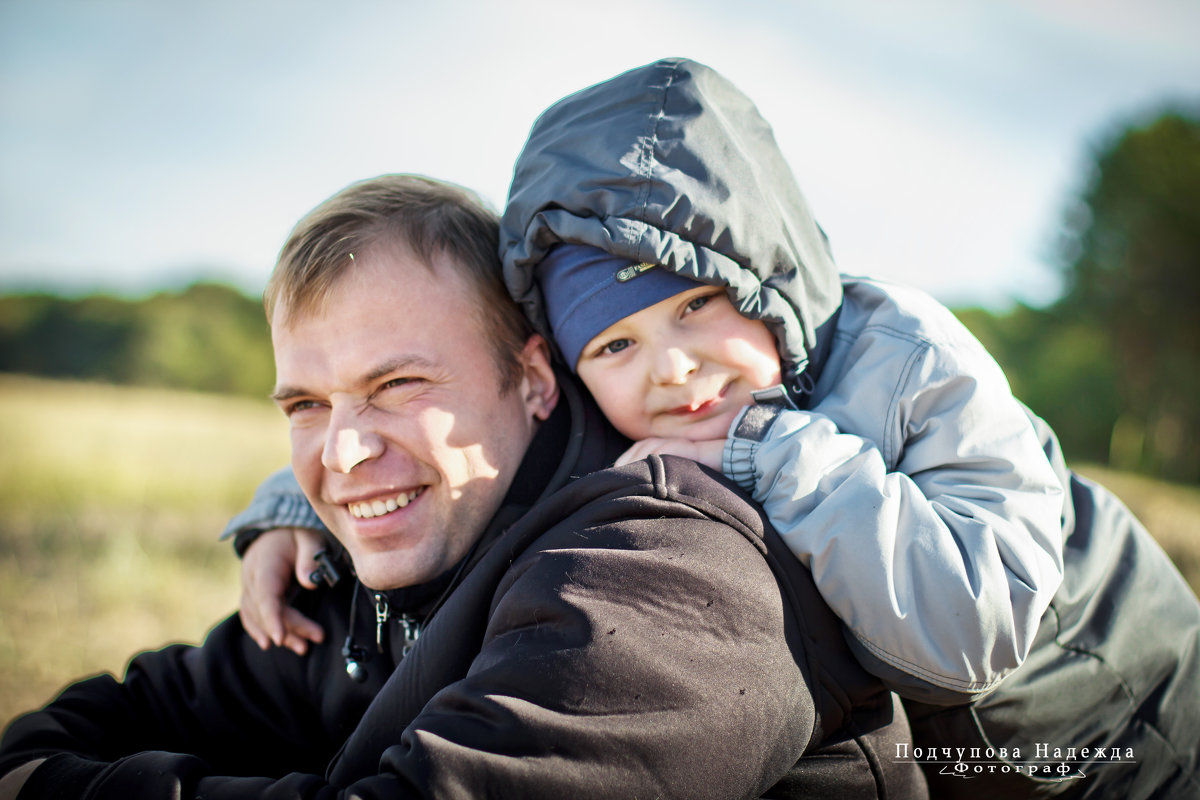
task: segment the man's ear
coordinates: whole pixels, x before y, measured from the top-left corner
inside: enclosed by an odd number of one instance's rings
[[[519,390],[531,417],[540,421],[548,419],[557,404],[559,397],[559,390],[555,373],[552,366],[549,345],[543,337],[533,333],[524,345],[521,355],[523,375]]]

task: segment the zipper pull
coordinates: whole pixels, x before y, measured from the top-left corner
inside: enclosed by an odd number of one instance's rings
[[[384,627],[390,616],[389,604],[385,595],[381,593],[375,593],[374,595],[376,626],[376,638],[377,648],[380,653],[384,653],[383,640]]]
[[[420,634],[419,621],[405,613],[398,618],[398,622],[403,631],[404,639],[404,645],[402,651],[402,655],[406,656],[415,644]]]

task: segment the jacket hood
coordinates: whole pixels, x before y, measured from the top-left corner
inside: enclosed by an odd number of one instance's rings
[[[786,381],[793,390],[815,379],[842,298],[840,280],[823,233],[815,221],[765,120],[746,96],[716,72],[691,60],[667,59],[633,70],[564,98],[540,115],[517,162],[501,229],[501,252],[507,286],[538,331],[551,338],[534,270],[549,249],[562,241],[591,245],[636,262],[651,262],[710,284],[725,285],[734,304],[744,316],[765,321],[777,338]]]

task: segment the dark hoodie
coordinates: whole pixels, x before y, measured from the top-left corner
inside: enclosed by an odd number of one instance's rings
[[[601,470],[624,445],[565,379],[561,405],[534,438],[505,502],[441,602],[439,585],[387,593],[391,614],[376,649],[376,623],[369,596],[349,576],[336,586],[301,594],[300,609],[324,625],[327,640],[302,658],[282,648],[261,652],[233,617],[215,629],[202,647],[177,646],[135,658],[122,683],[105,676],[75,684],[44,709],[15,721],[0,745],[0,774],[35,758],[51,757],[33,773],[20,798],[484,798],[802,798],[921,798],[926,792],[917,766],[894,755],[910,739],[904,716],[888,692],[857,665],[806,572],[791,558],[753,504],[689,460],[656,458],[618,470]],[[347,676],[340,647],[349,635],[367,672],[362,684]],[[407,614],[424,627],[410,651],[395,620]]]

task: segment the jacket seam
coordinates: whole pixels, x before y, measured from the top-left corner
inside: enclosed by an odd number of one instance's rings
[[[991,681],[971,681],[940,674],[889,652],[871,641],[861,636],[858,632],[851,630],[852,635],[868,650],[882,661],[911,675],[927,680],[932,684],[946,689],[965,690],[976,692],[983,692],[999,684],[1004,677],[999,677]]]
[[[932,345],[928,340],[903,337],[909,340],[914,346],[901,371],[888,404],[888,415],[884,429],[884,441],[883,454],[888,472],[892,471],[899,462],[901,449],[898,440],[903,438],[900,431],[901,423],[899,419],[900,407],[900,399],[903,395],[903,389],[909,382],[917,364],[929,351]]]

